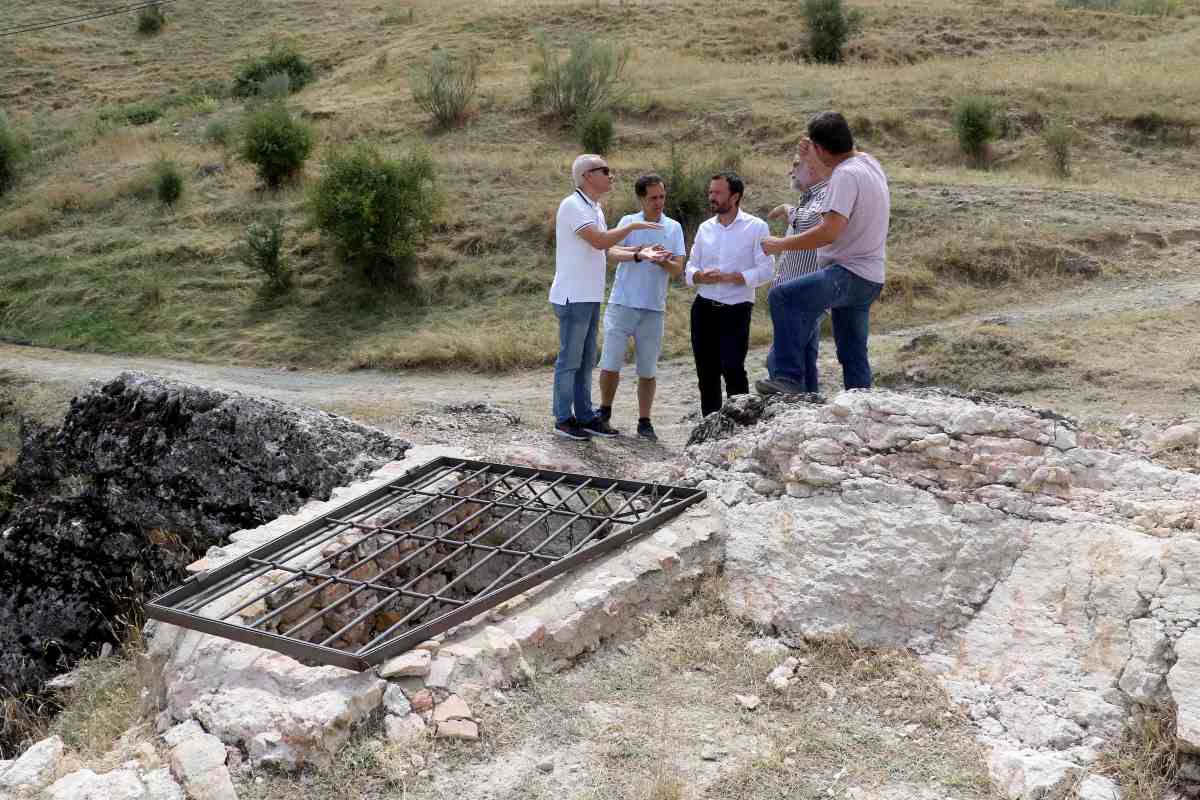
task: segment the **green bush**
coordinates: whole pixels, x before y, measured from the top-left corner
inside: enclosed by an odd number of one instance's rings
[[[26,156],[27,148],[22,140],[10,126],[6,116],[0,111],[0,196],[14,187],[16,182],[19,164]]]
[[[291,92],[291,80],[287,72],[278,72],[270,75],[257,84],[254,94],[257,98],[268,101],[285,99]]]
[[[809,40],[808,50],[811,60],[821,63],[841,63],[843,59],[843,49],[848,39],[861,29],[861,12],[857,9],[847,10],[841,0],[804,0],[803,13],[808,26]]]
[[[157,4],[151,6],[145,7],[140,10],[137,17],[137,32],[144,35],[150,35],[158,33],[166,23],[165,15],[160,6]]]
[[[204,130],[203,137],[206,142],[223,146],[228,146],[232,137],[232,128],[226,120],[214,119],[209,121]]]
[[[101,120],[118,124],[142,125],[152,123],[162,117],[163,110],[160,104],[152,102],[137,102],[114,108],[102,109],[99,114]]]
[[[663,176],[667,192],[665,212],[682,225],[690,240],[701,223],[712,215],[708,200],[708,188],[712,175],[723,170],[741,171],[742,165],[742,155],[739,150],[729,149],[704,158],[688,158],[681,149],[672,144],[670,150],[669,168]]]
[[[432,116],[440,129],[447,130],[462,124],[466,117],[467,108],[475,96],[478,83],[478,61],[474,55],[459,59],[453,59],[443,50],[435,49],[427,62],[412,69],[410,75],[410,85],[414,104]]]
[[[607,155],[611,149],[614,137],[614,124],[612,112],[605,110],[593,112],[580,120],[577,128],[580,144],[585,152]]]
[[[289,77],[289,90],[295,93],[314,80],[314,69],[290,43],[278,42],[272,46],[268,55],[246,63],[239,68],[235,77],[233,87],[233,94],[238,97],[249,97],[257,94],[262,84],[273,75],[284,73]]]
[[[1071,152],[1075,136],[1075,130],[1067,124],[1055,124],[1046,128],[1043,133],[1043,139],[1049,155],[1054,173],[1059,177],[1066,178],[1071,175]]]
[[[268,217],[265,221],[252,223],[247,229],[245,242],[239,252],[239,259],[251,269],[262,274],[264,279],[263,290],[269,294],[278,294],[286,291],[291,285],[291,271],[282,255],[283,233],[283,215],[278,213]]]
[[[1120,8],[1121,0],[1057,0],[1056,4],[1059,8],[1070,9],[1103,10],[1116,10]]]
[[[565,61],[561,60],[558,53],[550,46],[543,32],[537,32],[535,59],[531,67],[530,89],[532,105],[551,112],[566,124],[573,124],[595,112],[609,110],[628,95],[630,88],[622,76],[629,57],[629,48],[583,35],[576,38]]]
[[[313,144],[313,131],[308,125],[293,118],[287,108],[281,103],[272,103],[248,113],[242,134],[241,155],[243,159],[255,165],[259,176],[272,189],[278,189],[284,180],[292,178],[299,173],[311,152]]]
[[[1128,9],[1133,13],[1139,15],[1167,17],[1168,16],[1180,16],[1184,13],[1180,0],[1132,0]]]
[[[954,117],[954,126],[961,150],[979,167],[986,167],[989,160],[990,143],[996,138],[997,129],[993,104],[987,97],[967,97],[959,101]]]
[[[154,181],[155,193],[160,203],[166,206],[172,206],[178,201],[182,194],[184,181],[182,175],[173,161],[163,159],[156,164]]]
[[[386,159],[364,142],[346,150],[334,152],[325,161],[321,180],[310,189],[309,206],[315,225],[334,242],[340,259],[370,285],[412,289],[416,282],[416,251],[430,231],[440,203],[435,187],[435,175],[433,161],[424,155],[412,155],[400,160]]]

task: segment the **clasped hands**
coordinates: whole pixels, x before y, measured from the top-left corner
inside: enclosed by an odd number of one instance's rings
[[[649,247],[643,247],[638,254],[640,260],[658,264],[664,263],[672,257],[672,252],[657,244]]]
[[[718,284],[727,283],[729,284],[740,283],[740,274],[733,272],[724,272],[718,268],[707,268],[694,273],[693,280],[695,284]]]

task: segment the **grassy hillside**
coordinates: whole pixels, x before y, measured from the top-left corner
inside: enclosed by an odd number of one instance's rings
[[[893,179],[895,207],[888,284],[876,325],[908,325],[1095,278],[1069,267],[1085,255],[1109,273],[1144,264],[1134,232],[1195,226],[1200,212],[1200,117],[1200,0],[1182,0],[1170,17],[1059,8],[1053,0],[858,0],[865,20],[844,67],[809,65],[798,59],[804,33],[797,2],[746,2],[709,8],[679,1],[415,2],[211,0],[167,6],[168,25],[156,37],[137,36],[131,16],[0,38],[0,107],[33,147],[17,188],[0,198],[0,336],[57,346],[238,362],[334,367],[457,364],[501,368],[549,360],[557,343],[545,293],[553,273],[552,216],[579,145],[529,104],[528,73],[535,28],[563,47],[579,32],[600,33],[633,45],[629,76],[636,90],[619,114],[613,162],[622,177],[607,207],[612,219],[633,206],[632,180],[640,171],[665,168],[672,142],[691,158],[738,147],[748,182],[747,209],[761,213],[788,198],[783,173],[807,114],[828,107],[842,109]],[[329,146],[365,137],[396,156],[420,148],[434,157],[447,203],[435,236],[421,255],[421,297],[405,298],[357,288],[303,215],[303,185],[273,195],[258,188],[252,169],[205,135],[216,125],[236,126],[243,107],[226,93],[237,64],[267,51],[273,35],[287,35],[317,67],[317,81],[289,100],[320,131],[317,155],[306,168],[310,184]],[[482,57],[480,100],[468,126],[436,136],[408,94],[407,68],[435,45]],[[287,253],[300,278],[293,293],[268,301],[236,255],[248,223],[275,208],[287,214]],[[987,95],[1002,109],[1003,132],[990,173],[967,169],[955,146],[951,120],[954,104],[965,94]],[[1072,178],[1054,179],[1039,131],[1052,122],[1076,126]],[[150,196],[151,169],[162,156],[179,162],[187,179],[182,202],[163,210]],[[687,289],[673,287],[666,350],[687,352]],[[15,23],[71,14],[98,4],[51,1],[17,7],[7,16]],[[131,103],[160,110],[159,120],[138,126],[127,121]],[[769,339],[769,322],[761,307],[755,317],[755,340]]]

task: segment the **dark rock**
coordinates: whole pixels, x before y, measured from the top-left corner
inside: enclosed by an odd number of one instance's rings
[[[196,176],[199,178],[204,178],[225,173],[225,166],[220,163],[203,164],[197,169]]]
[[[817,394],[772,395],[765,398],[754,394],[732,396],[727,399],[720,410],[709,415],[693,428],[687,443],[689,447],[703,442],[720,440],[734,433],[738,428],[756,424],[761,419],[771,419],[780,409],[801,404],[825,404],[825,399]]]
[[[74,399],[60,429],[36,431],[26,437],[16,467],[15,494],[23,499],[0,528],[0,580],[7,589],[0,603],[0,686],[15,692],[28,692],[120,635],[118,619],[144,597],[161,591],[184,578],[183,567],[238,529],[257,526],[296,509],[310,498],[327,499],[332,489],[367,474],[385,462],[402,457],[410,444],[382,432],[327,413],[134,373],[126,373],[90,393]]]

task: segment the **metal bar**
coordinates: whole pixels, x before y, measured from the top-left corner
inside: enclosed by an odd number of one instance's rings
[[[615,548],[667,520],[707,495],[701,490],[442,457],[418,467],[210,571],[198,575],[146,605],[149,617],[281,652],[299,658],[361,671],[535,586]],[[322,582],[310,593],[341,583],[351,591],[278,634],[259,627],[285,609],[284,605],[248,625],[224,621],[283,587],[317,577]],[[403,618],[354,651],[326,646],[404,596],[419,601]],[[381,597],[319,644],[288,636],[325,615],[370,590]],[[274,569],[293,576],[216,619],[198,611],[228,596]],[[365,582],[349,575],[404,541],[423,543]],[[516,560],[482,590],[463,593],[459,586],[499,554]],[[433,547],[446,547],[450,552],[400,586],[383,583]],[[414,591],[417,583],[465,557],[466,569],[451,571],[450,580],[433,593]],[[513,517],[531,513],[535,518],[496,546],[480,543]],[[546,520],[561,516],[568,518],[532,548],[514,544]],[[314,562],[295,563],[349,532],[357,539]],[[450,506],[406,529],[396,525],[443,500]],[[486,514],[500,517],[469,539],[458,533]],[[598,491],[600,495],[574,512],[567,505],[586,488]],[[444,519],[468,502],[481,507],[453,525]],[[559,557],[541,551],[568,534],[570,549]],[[373,540],[385,534],[397,539],[361,555]],[[467,495],[452,493],[474,479],[485,483]],[[335,572],[337,561],[353,550],[358,559]],[[444,489],[436,485],[456,472],[463,476]],[[575,525],[586,520],[587,533],[577,542]],[[514,573],[537,562],[543,565],[516,579]],[[443,603],[432,618],[415,623],[437,603]],[[624,501],[616,509],[611,498],[619,493]],[[603,503],[607,514],[593,511]]]

